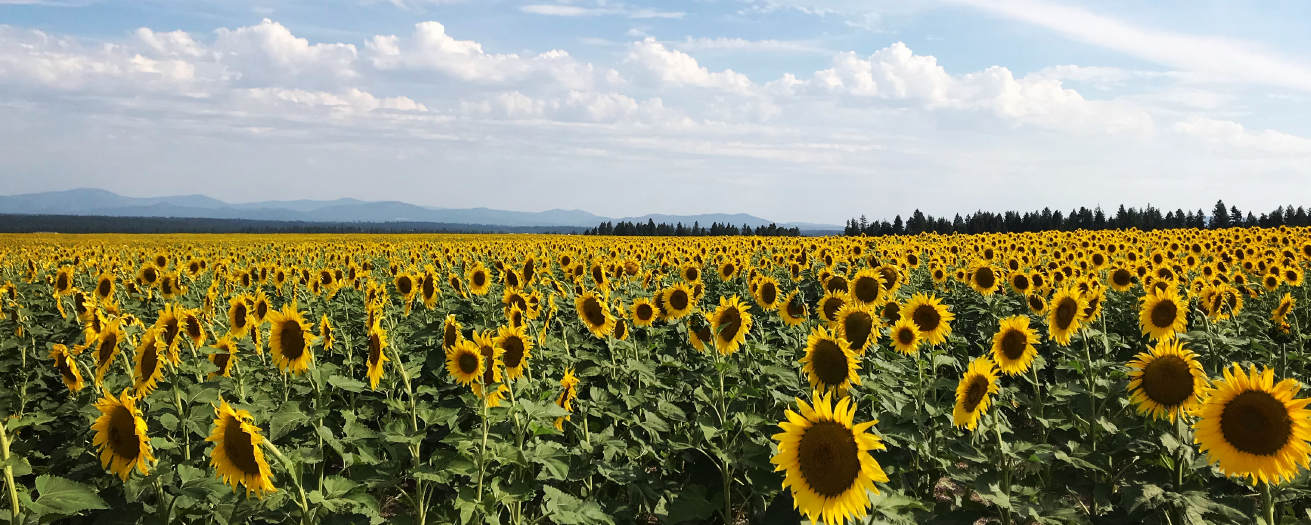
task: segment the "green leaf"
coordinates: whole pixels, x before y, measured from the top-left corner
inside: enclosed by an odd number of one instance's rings
[[[107,509],[108,505],[97,495],[95,489],[87,485],[55,476],[43,475],[36,478],[35,487],[38,497],[31,502],[26,504],[29,510],[38,515],[57,514],[67,516],[76,514],[84,510],[99,509]]]
[[[589,501],[585,502],[571,495],[562,492],[553,486],[548,485],[543,487],[544,493],[544,507],[551,520],[558,525],[585,525],[608,524],[613,525],[613,520],[595,502]]]
[[[698,522],[703,521],[711,517],[716,509],[705,497],[705,488],[699,485],[689,485],[686,489],[677,495],[667,506],[667,514],[662,521],[667,525],[672,525],[684,522]]]
[[[350,392],[360,393],[366,389],[367,385],[361,381],[336,375],[332,375],[327,381],[330,385],[338,389]]]

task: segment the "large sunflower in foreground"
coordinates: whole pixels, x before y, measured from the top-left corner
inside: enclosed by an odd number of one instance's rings
[[[210,464],[216,468],[218,475],[236,491],[238,485],[245,485],[247,498],[253,492],[261,499],[266,493],[277,492],[272,483],[272,475],[260,445],[266,441],[260,433],[261,429],[253,424],[253,416],[246,410],[235,410],[224,400],[216,410],[215,428],[206,441],[215,443]]]
[[[859,357],[849,348],[849,343],[823,327],[815,327],[808,337],[804,355],[799,361],[813,389],[826,393],[835,392],[844,397],[852,384],[861,384],[857,372],[860,367]]]
[[[1138,412],[1156,419],[1169,418],[1172,423],[1180,413],[1189,413],[1196,407],[1207,388],[1208,379],[1194,352],[1185,349],[1177,339],[1170,338],[1159,342],[1147,352],[1139,353],[1128,364],[1130,381],[1127,387],[1130,393],[1130,399],[1137,407]]]
[[[719,306],[712,315],[710,319],[711,328],[717,350],[723,355],[728,355],[734,352],[744,343],[746,335],[750,331],[753,322],[751,314],[747,312],[737,295],[730,298],[721,297]]]
[[[532,338],[527,336],[524,327],[514,327],[500,326],[494,342],[495,346],[503,350],[502,360],[506,371],[506,381],[512,381],[524,375],[527,369],[527,365],[533,347]],[[622,320],[615,327],[621,326]]]
[[[876,424],[877,420],[852,425],[856,407],[851,397],[842,398],[834,405],[832,395],[813,392],[814,408],[798,398],[799,413],[787,409],[786,419],[778,425],[784,431],[772,436],[778,443],[778,452],[770,461],[776,465],[775,471],[785,471],[784,488],[790,488],[795,508],[813,522],[834,525],[865,517],[870,506],[869,493],[880,494],[875,483],[887,483],[888,477],[869,451],[886,449],[881,439],[868,431]]]
[[[604,339],[614,330],[614,319],[610,313],[607,304],[594,292],[588,291],[575,298],[575,305],[579,318],[588,330],[597,338]]]
[[[126,388],[118,398],[108,392],[94,406],[102,413],[91,427],[94,432],[93,443],[99,450],[102,466],[116,473],[125,482],[134,468],[138,470],[144,475],[148,475],[147,462],[155,460],[146,432],[147,426],[136,407],[134,398]]]
[[[991,350],[993,358],[1001,371],[1007,375],[1014,376],[1021,375],[1028,371],[1037,355],[1037,351],[1033,344],[1038,342],[1038,334],[1029,326],[1030,318],[1026,315],[1017,315],[1009,318],[1002,319],[998,331],[994,336]]]
[[[1194,423],[1195,439],[1201,451],[1208,454],[1209,460],[1228,476],[1246,476],[1253,481],[1275,484],[1294,479],[1302,468],[1311,467],[1311,413],[1306,407],[1311,399],[1295,399],[1301,384],[1293,379],[1285,379],[1275,384],[1273,370],[1268,368],[1259,372],[1254,364],[1246,374],[1236,362],[1231,369],[1225,369],[1223,380],[1217,382],[1207,398],[1195,412],[1200,418]]]
[[[1141,299],[1142,303],[1139,316],[1139,321],[1143,334],[1150,336],[1150,340],[1157,341],[1172,338],[1176,333],[1184,331],[1187,323],[1186,316],[1188,305],[1178,294],[1174,286],[1170,286],[1163,289],[1152,289]]]
[[[975,430],[982,416],[989,408],[991,395],[999,392],[996,370],[993,362],[988,357],[978,357],[971,361],[965,374],[957,386],[956,401],[953,412],[953,422],[955,426],[965,428],[971,431]]]
[[[375,390],[384,372],[384,363],[390,360],[384,352],[388,346],[387,331],[376,321],[367,334],[367,375],[371,389]]]
[[[916,324],[925,340],[931,345],[938,345],[944,343],[951,332],[950,322],[956,317],[942,303],[942,298],[932,297],[924,293],[917,293],[910,298],[901,310],[901,315],[909,318]]]
[[[70,353],[66,345],[60,344],[55,344],[48,355],[54,360],[54,367],[60,374],[61,378],[66,386],[73,392],[79,391],[85,387],[83,378],[76,362]]]
[[[307,371],[313,357],[310,346],[313,341],[313,335],[302,314],[292,302],[285,305],[281,310],[268,313],[271,327],[269,341],[274,362],[280,371],[284,373],[289,372],[298,375]]]
[[[1069,345],[1072,335],[1078,331],[1081,323],[1080,314],[1086,308],[1087,303],[1077,291],[1066,287],[1060,289],[1054,294],[1048,307],[1048,325],[1050,337],[1061,345]]]

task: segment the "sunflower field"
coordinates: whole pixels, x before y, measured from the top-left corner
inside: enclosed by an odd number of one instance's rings
[[[1311,229],[1283,227],[838,238],[284,235],[128,236],[17,235],[0,237],[0,519],[13,523],[404,523],[408,524],[1029,523],[1311,523],[1311,400],[1301,384],[1311,365],[1303,322],[1311,321],[1305,273],[1311,261]]]

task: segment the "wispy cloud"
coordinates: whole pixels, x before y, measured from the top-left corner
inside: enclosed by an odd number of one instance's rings
[[[712,38],[703,37],[693,38],[689,36],[684,41],[671,43],[672,46],[685,51],[717,51],[740,52],[806,53],[827,54],[833,52],[808,42],[800,41],[765,40],[749,40],[738,38],[728,38],[724,37]]]
[[[636,19],[657,18],[683,18],[686,12],[679,12],[663,11],[645,8],[633,9],[621,6],[613,7],[597,7],[593,8],[565,5],[534,4],[522,6],[520,10],[527,13],[551,16],[577,17],[615,15]]]
[[[1251,42],[1229,38],[1190,35],[1141,27],[1080,8],[1036,0],[946,0],[951,2],[973,6],[984,11],[1047,28],[1072,39],[1118,51],[1160,64],[1200,74],[1212,81],[1237,81],[1311,91],[1311,65],[1270,52]]]

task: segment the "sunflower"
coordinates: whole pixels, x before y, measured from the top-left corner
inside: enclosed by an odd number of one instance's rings
[[[707,346],[713,344],[713,333],[710,326],[699,316],[694,316],[689,320],[687,328],[689,339],[695,349],[699,352],[704,352]]]
[[[494,341],[495,346],[503,350],[502,360],[506,370],[506,381],[512,381],[525,374],[533,346],[532,339],[527,336],[523,327],[514,327],[500,326],[498,330],[498,334]],[[623,321],[619,320],[615,327],[621,326]]]
[[[94,294],[100,302],[104,302],[112,297],[115,289],[115,276],[111,273],[102,273],[98,278]]]
[[[793,327],[805,322],[808,317],[808,312],[807,307],[802,296],[799,295],[799,289],[795,289],[788,293],[779,304],[779,313],[784,323],[788,326]]]
[[[235,338],[239,340],[244,338],[249,333],[252,322],[251,310],[249,305],[250,301],[250,297],[246,295],[233,296],[229,301],[229,308],[227,314],[229,325],[229,333]]]
[[[168,358],[172,364],[176,365],[180,363],[180,357],[178,350],[180,339],[177,337],[182,328],[178,313],[183,310],[170,302],[162,311],[154,326],[158,329],[158,338],[164,345]]]
[[[227,484],[232,485],[234,493],[239,485],[245,485],[247,498],[253,491],[261,500],[266,493],[277,492],[272,482],[272,474],[260,445],[266,441],[260,433],[261,429],[253,424],[253,416],[246,410],[235,410],[225,401],[221,401],[221,405],[216,410],[215,428],[206,441],[215,443],[210,464],[217,469],[218,476]]]
[[[842,307],[836,314],[836,321],[833,325],[835,333],[849,343],[851,349],[858,355],[863,355],[879,338],[880,321],[869,308],[862,304],[854,302]]]
[[[909,317],[901,317],[894,324],[889,333],[892,344],[895,350],[905,355],[912,355],[917,353],[919,346],[923,339],[920,331],[915,323]]]
[[[440,289],[438,284],[437,277],[434,272],[430,270],[424,273],[419,279],[419,296],[425,308],[429,310],[433,309],[436,305],[438,299],[440,299]]]
[[[739,272],[740,268],[735,261],[725,261],[719,265],[718,270],[719,277],[723,281],[728,281],[734,278]]]
[[[908,317],[915,323],[925,340],[931,345],[938,345],[944,343],[951,332],[950,322],[956,318],[942,303],[942,298],[932,297],[924,293],[917,293],[910,298],[901,310],[903,317]]]
[[[576,376],[572,368],[568,368],[560,382],[562,391],[556,402],[557,405],[565,410],[573,412],[572,403],[577,397],[577,388],[580,382]],[[571,415],[566,415],[555,420],[554,425],[555,429],[563,432],[563,422],[571,420]]]
[[[156,390],[158,381],[162,376],[163,368],[161,358],[164,348],[158,337],[158,328],[151,327],[144,332],[135,350],[133,360],[134,388],[138,396],[145,396]]]
[[[385,362],[391,360],[386,356],[385,351],[388,346],[387,331],[382,327],[380,322],[376,321],[367,334],[367,345],[368,349],[367,362],[367,376],[369,380],[371,389],[375,390],[383,374]]]
[[[480,350],[477,344],[472,341],[461,338],[446,352],[446,363],[448,372],[453,376],[458,383],[464,386],[471,386],[484,372],[483,361],[480,357]]]
[[[820,299],[818,303],[818,309],[821,316],[827,321],[831,323],[837,322],[837,314],[846,304],[850,302],[850,296],[845,292],[838,292],[828,291]]]
[[[462,326],[458,321],[453,313],[448,314],[443,324],[443,349],[449,351],[454,348],[457,343],[463,338],[462,333]]]
[[[787,420],[779,423],[780,432],[772,437],[778,442],[778,453],[770,459],[776,466],[775,471],[786,472],[782,487],[791,490],[795,508],[813,522],[835,525],[865,517],[870,504],[869,493],[880,494],[875,483],[885,483],[890,480],[869,451],[885,449],[881,438],[868,432],[878,420],[853,425],[855,406],[851,397],[843,397],[834,404],[833,395],[813,392],[814,408],[797,398],[800,414],[789,409],[785,412]]]
[[[272,326],[269,339],[273,360],[280,371],[299,375],[307,371],[313,358],[310,346],[313,342],[313,335],[302,314],[293,302],[285,305],[280,311],[273,311],[268,315]]]
[[[1046,300],[1040,295],[1034,294],[1028,296],[1026,300],[1028,306],[1031,313],[1041,316],[1045,316],[1047,307]]]
[[[1037,332],[1029,327],[1030,320],[1027,315],[1017,315],[1001,320],[998,332],[994,334],[992,348],[992,357],[1002,373],[1012,376],[1022,375],[1028,371],[1037,355],[1037,350],[1033,345],[1039,341]]]
[[[157,285],[160,279],[160,271],[153,265],[149,263],[145,263],[140,269],[137,274],[137,281],[147,287],[152,287]]]
[[[1301,387],[1295,379],[1285,379],[1275,384],[1273,370],[1267,368],[1259,372],[1254,364],[1246,374],[1236,362],[1231,370],[1225,368],[1223,380],[1217,382],[1195,413],[1200,419],[1194,423],[1195,441],[1208,456],[1210,464],[1218,464],[1219,470],[1229,476],[1247,476],[1254,482],[1259,481],[1271,484],[1292,480],[1301,468],[1311,467],[1311,411],[1306,408],[1311,399],[1294,399]]]
[[[1159,341],[1171,338],[1176,333],[1184,331],[1186,327],[1187,304],[1183,302],[1173,286],[1162,289],[1152,289],[1141,300],[1142,304],[1139,316],[1139,320],[1143,335],[1149,335],[1151,340]]]
[[[968,272],[968,283],[971,288],[977,292],[985,296],[990,295],[998,289],[999,279],[998,271],[992,266],[984,262],[978,262]]]
[[[587,291],[575,299],[576,310],[580,319],[584,325],[595,337],[603,339],[613,331],[614,319],[610,313],[607,305],[595,292]]]
[[[648,327],[654,323],[657,313],[656,308],[648,299],[640,298],[635,300],[631,308],[633,321],[637,326]]]
[[[161,276],[159,280],[159,286],[161,294],[167,301],[185,293],[185,289],[181,287],[176,273],[168,273]]]
[[[1271,319],[1276,326],[1281,326],[1286,325],[1286,318],[1289,312],[1293,309],[1295,302],[1290,293],[1286,292],[1280,301],[1279,305],[1273,310]]]
[[[57,298],[72,292],[74,283],[74,273],[71,266],[64,266],[57,271],[52,284],[54,290],[53,295]]]
[[[59,373],[64,383],[71,392],[78,392],[84,388],[85,384],[77,363],[70,353],[66,345],[60,344],[54,344],[48,355],[54,360],[53,366]]]
[[[266,323],[268,315],[272,310],[269,299],[261,289],[254,298],[250,306],[250,311],[256,326]]]
[[[474,263],[466,272],[465,278],[469,283],[469,292],[475,295],[485,295],[489,291],[491,284],[491,279],[487,269],[480,261]]]
[[[319,324],[319,337],[322,342],[323,350],[325,351],[332,350],[335,339],[335,332],[326,314],[323,314]]]
[[[483,372],[478,381],[472,384],[472,390],[477,397],[484,398],[489,407],[498,407],[503,396],[509,389],[507,385],[503,383],[502,371],[504,350],[495,345],[492,333],[488,330],[482,333],[473,333],[473,342],[478,349],[483,363]],[[497,385],[495,389],[490,392],[487,390],[493,385]]]
[[[693,296],[691,291],[685,284],[680,282],[675,284],[664,290],[662,296],[665,313],[666,318],[673,320],[679,319],[690,314],[695,306]]]
[[[712,315],[710,319],[711,328],[717,349],[721,355],[729,355],[736,351],[744,342],[747,334],[752,326],[752,317],[743,306],[738,297],[735,294],[732,298],[721,297],[719,306]]]
[[[857,372],[860,367],[859,357],[851,351],[848,342],[823,327],[815,327],[808,337],[804,356],[799,359],[813,389],[824,393],[838,392],[840,396],[845,396],[850,386],[861,382]]]
[[[191,342],[194,348],[200,348],[206,339],[206,335],[200,319],[195,310],[187,309],[182,309],[179,315],[179,323],[183,332]]]
[[[780,295],[777,280],[772,277],[765,276],[759,280],[754,298],[758,304],[766,311],[774,310],[778,308]]]
[[[956,427],[963,427],[971,431],[975,430],[982,416],[987,410],[990,403],[990,395],[999,392],[996,370],[993,362],[985,356],[972,359],[967,371],[958,385],[957,389],[955,406],[953,412],[953,421]]]
[[[1186,350],[1177,339],[1168,338],[1159,341],[1150,351],[1137,354],[1127,365],[1130,369],[1128,389],[1139,413],[1158,420],[1168,416],[1172,423],[1180,413],[1189,413],[1196,408],[1207,387],[1207,377],[1196,355],[1190,350]]]
[[[208,360],[218,368],[217,372],[212,372],[207,377],[208,381],[220,376],[225,377],[231,377],[231,372],[236,362],[237,345],[230,334],[218,340],[213,346],[222,351],[207,355]]]
[[[1078,292],[1067,287],[1063,287],[1056,292],[1052,298],[1049,308],[1048,318],[1049,336],[1061,345],[1069,345],[1071,336],[1079,330],[1082,321],[1080,314],[1087,306],[1086,302]]]
[[[859,271],[848,283],[848,293],[852,300],[863,305],[875,305],[880,301],[884,288],[883,276],[877,269],[866,268]]]
[[[94,404],[101,414],[90,428],[95,432],[93,443],[99,450],[102,467],[113,471],[125,482],[135,467],[144,475],[148,475],[147,463],[155,460],[146,432],[147,424],[136,407],[134,397],[129,394],[130,389],[126,389],[117,397],[108,393]]]
[[[96,366],[96,375],[95,380],[96,384],[102,384],[104,375],[109,369],[119,350],[119,344],[125,340],[126,336],[119,325],[120,321],[116,319],[108,323],[96,336],[93,347]]]

